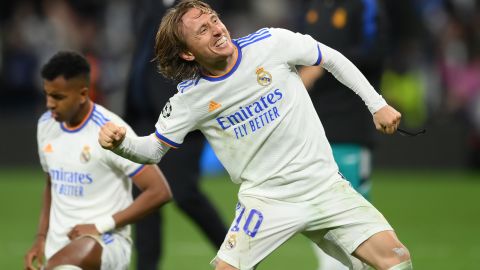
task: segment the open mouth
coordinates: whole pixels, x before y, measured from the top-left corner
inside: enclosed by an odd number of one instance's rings
[[[225,46],[227,42],[227,38],[226,36],[222,36],[219,40],[216,41],[215,46],[216,47],[223,47]]]

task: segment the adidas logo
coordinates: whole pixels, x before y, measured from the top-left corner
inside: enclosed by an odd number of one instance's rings
[[[214,101],[210,101],[209,106],[209,112],[211,112],[221,107],[221,104],[217,103]]]
[[[53,152],[53,148],[51,144],[49,144],[51,143],[47,144],[43,150],[45,153],[51,153]]]

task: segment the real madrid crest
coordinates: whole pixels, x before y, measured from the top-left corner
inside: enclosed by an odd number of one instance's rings
[[[83,149],[80,156],[80,161],[83,163],[87,163],[91,158],[90,147],[87,145],[86,144],[83,148]]]
[[[256,69],[257,79],[258,84],[259,84],[262,86],[267,86],[271,84],[272,80],[272,75],[262,67],[260,67]]]
[[[225,243],[225,248],[228,250],[233,249],[236,245],[237,241],[236,239],[237,235],[235,234],[230,234],[227,239]]]

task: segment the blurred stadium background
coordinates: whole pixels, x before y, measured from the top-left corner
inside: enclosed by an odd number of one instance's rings
[[[390,221],[411,251],[416,269],[480,269],[480,208],[477,197],[480,190],[480,0],[384,0],[390,23],[389,55],[382,82],[383,96],[403,113],[403,128],[414,130],[425,127],[428,134],[412,138],[399,136],[379,136],[379,143],[375,151],[372,200]],[[38,162],[36,150],[36,121],[45,108],[41,91],[40,66],[59,49],[71,49],[80,51],[87,55],[93,67],[93,91],[96,101],[122,115],[125,101],[126,83],[135,42],[132,10],[144,1],[126,0],[19,0],[15,1],[0,1],[0,127],[0,218],[0,269],[21,269],[23,262],[23,255],[31,245],[37,226],[44,177]],[[301,19],[300,0],[255,0],[231,1],[213,0],[208,2],[217,10],[234,37],[239,37],[265,26],[278,26],[294,29]],[[161,269],[210,269],[208,262],[215,254],[203,237],[171,204],[166,209],[166,228],[165,257]],[[222,212],[226,221],[231,222],[238,187],[229,182],[213,156],[206,151],[202,161],[204,173],[203,187]],[[304,238],[297,237],[267,259],[258,269],[315,269],[315,261],[310,246]],[[166,4],[174,0],[162,0]]]

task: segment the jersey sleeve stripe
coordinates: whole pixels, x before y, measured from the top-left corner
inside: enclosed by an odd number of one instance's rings
[[[258,31],[251,34],[247,36],[240,38],[237,39],[237,41],[239,44],[250,41],[251,40],[258,36],[268,33],[269,33],[268,28],[263,28],[259,30]]]
[[[182,94],[185,89],[186,91],[186,89],[194,84],[194,81],[193,80],[189,80],[188,83],[184,84],[185,85],[180,85],[179,83],[178,88]]]
[[[138,175],[145,167],[146,166],[142,164],[142,165],[135,170],[135,171],[128,175],[130,178],[136,176],[134,175]]]
[[[102,127],[105,123],[103,122],[99,119],[95,117],[92,117],[92,121],[97,125],[100,127]]]
[[[317,66],[321,63],[322,59],[322,55],[319,44],[317,42],[317,48],[318,56],[316,61],[314,65]]]
[[[268,33],[268,34],[261,36],[260,36],[255,39],[245,43],[239,44],[239,47],[242,48],[243,48],[249,45],[257,42],[266,38],[271,37],[271,34]]]
[[[104,121],[102,122],[106,122],[110,121],[109,119],[105,117],[102,113],[96,110],[94,110],[93,114],[100,119]]]
[[[170,140],[164,136],[162,135],[156,130],[155,133],[156,137],[163,143],[164,143],[168,146],[172,147],[173,148],[177,148],[181,146],[181,144],[176,143]]]
[[[192,80],[188,80],[184,81],[178,84],[178,86],[184,86],[190,83],[191,81]]]

